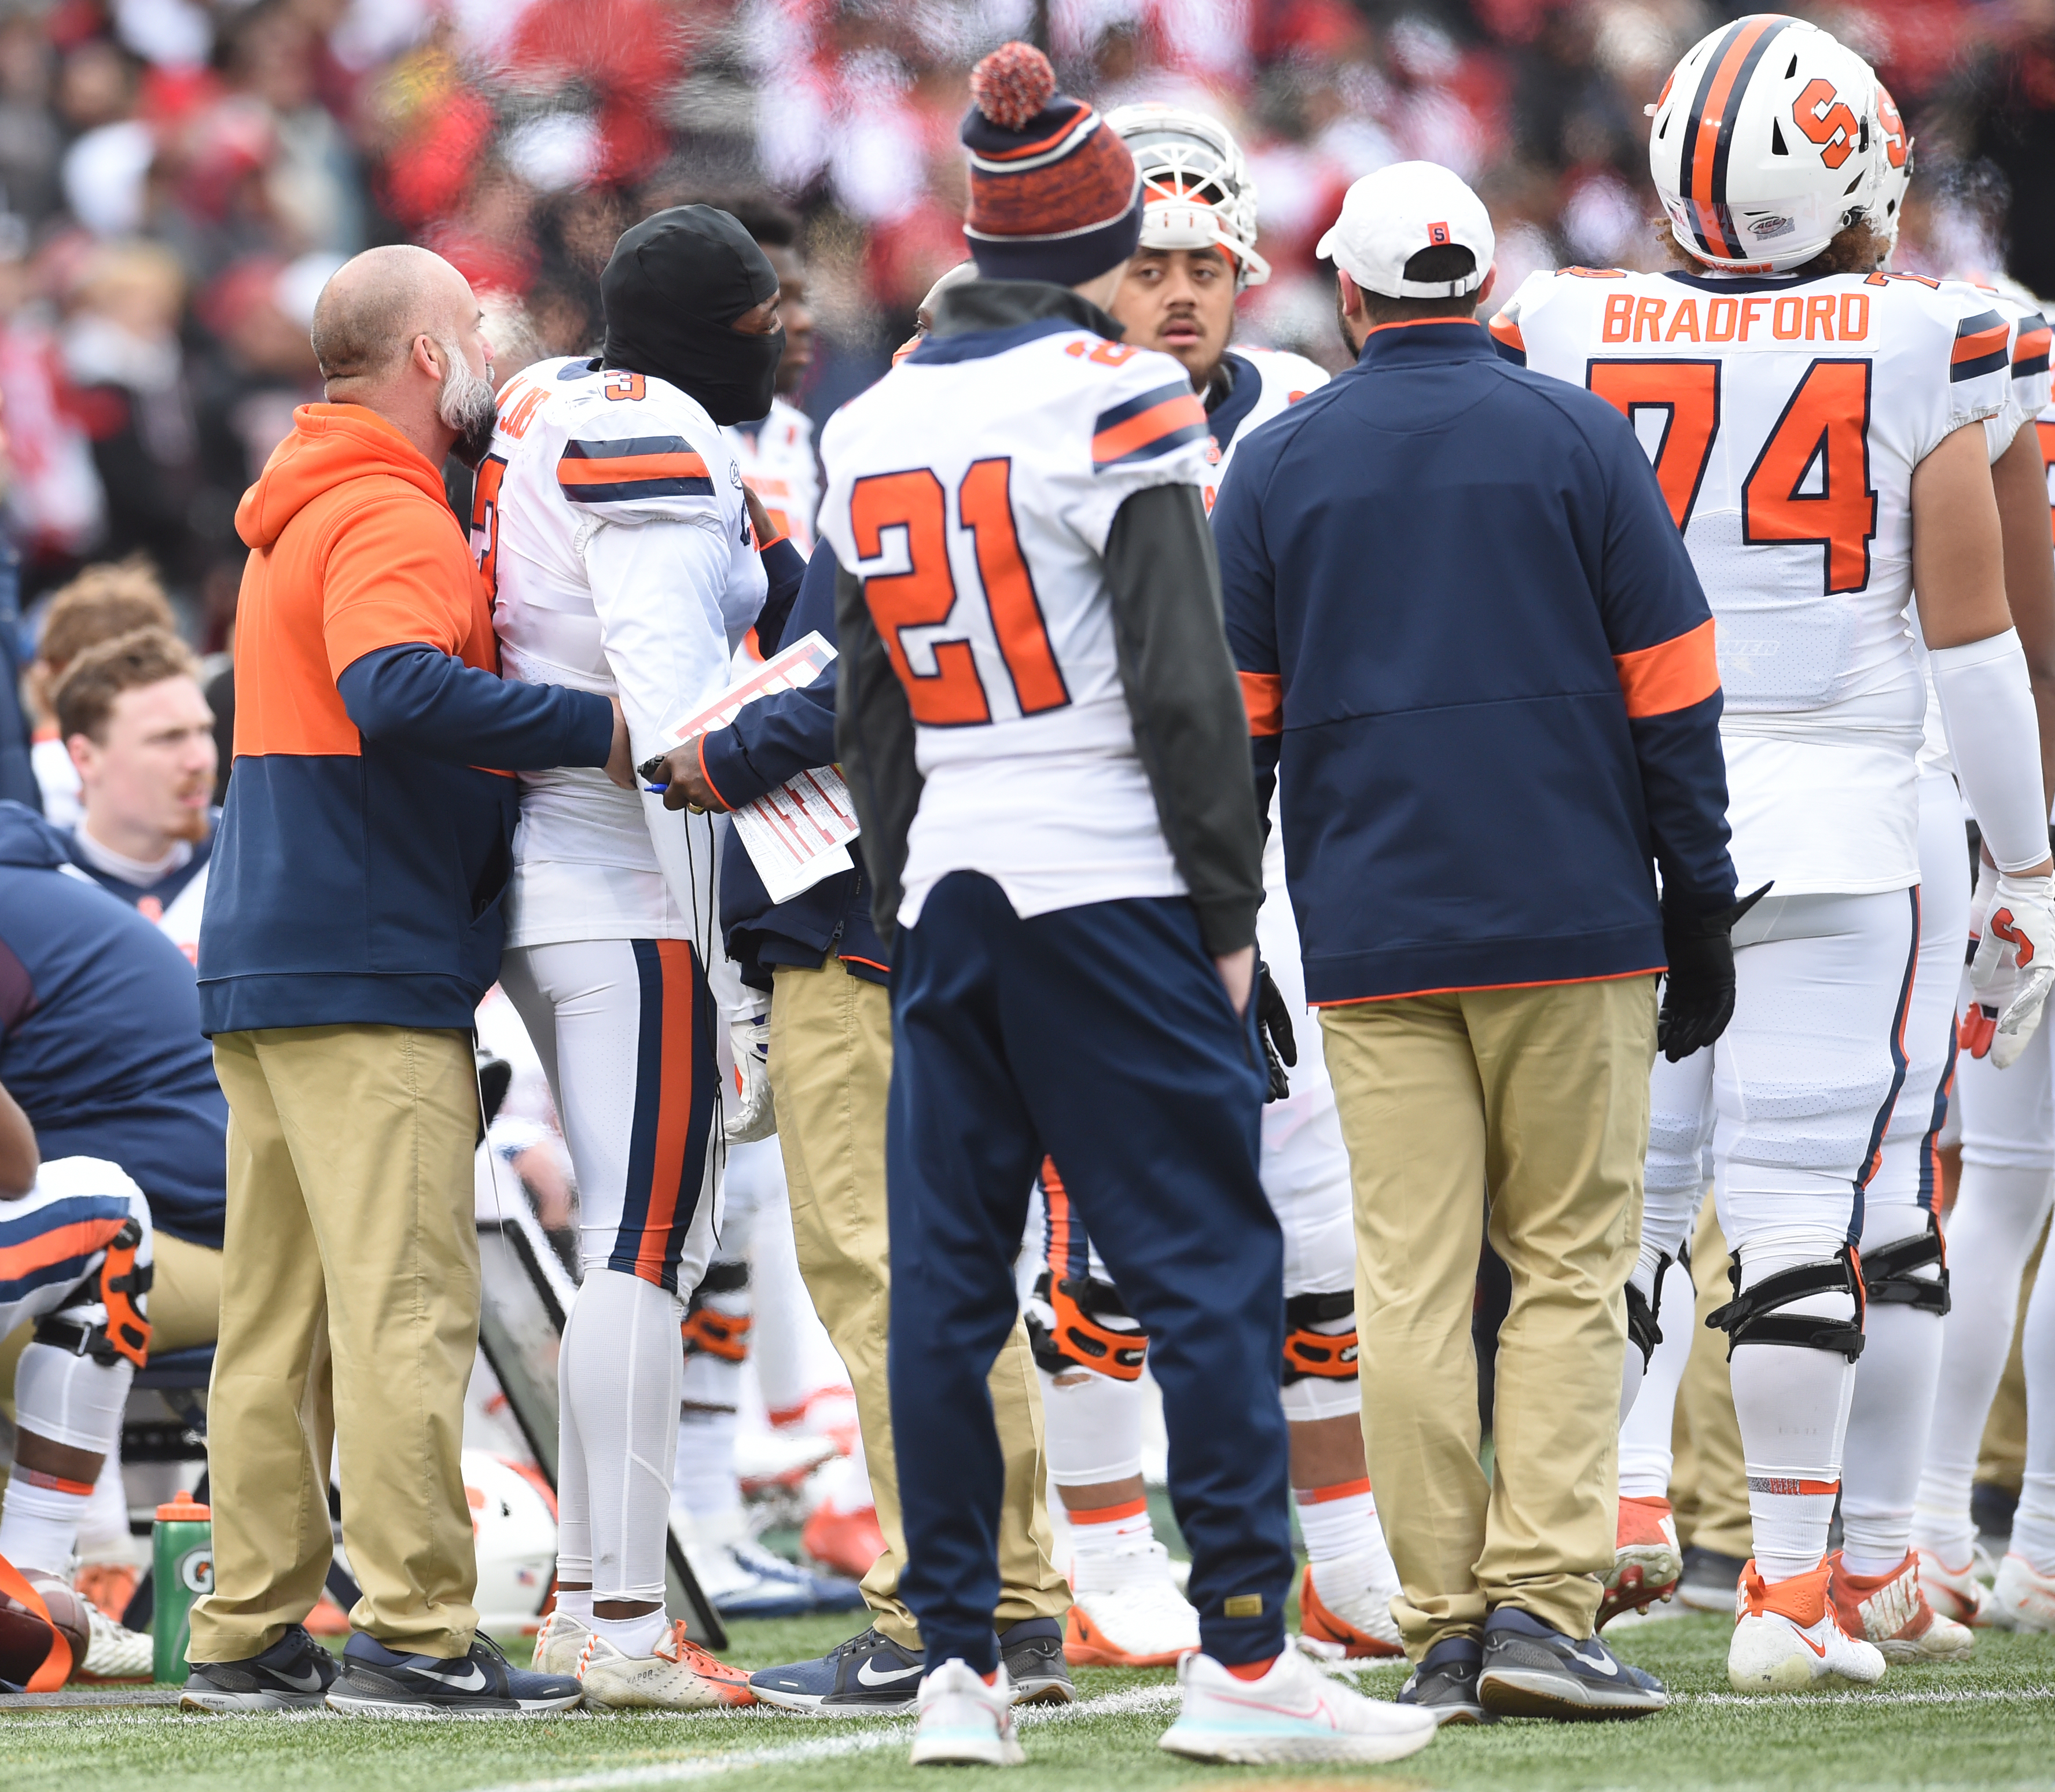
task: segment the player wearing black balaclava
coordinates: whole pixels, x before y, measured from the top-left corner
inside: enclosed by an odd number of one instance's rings
[[[601,278],[605,326],[603,366],[663,379],[698,401],[717,425],[755,422],[770,409],[785,338],[782,327],[764,335],[735,329],[736,321],[776,295],[778,278],[760,248],[735,218],[708,205],[689,205],[657,212],[621,235]]]

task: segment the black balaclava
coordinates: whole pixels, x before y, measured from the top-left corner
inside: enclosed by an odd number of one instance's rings
[[[717,425],[754,422],[769,414],[786,338],[783,328],[767,336],[748,336],[730,328],[736,320],[774,296],[779,278],[759,247],[736,219],[712,207],[696,204],[660,211],[621,235],[602,276],[605,365],[665,380],[698,401]]]

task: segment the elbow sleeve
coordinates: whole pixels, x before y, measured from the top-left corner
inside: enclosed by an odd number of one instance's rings
[[[2049,856],[2048,808],[2041,781],[2037,725],[2025,655],[2016,629],[1982,640],[1930,652],[1930,664],[1959,782],[1994,859],[2002,872],[2018,872],[2037,864]]]

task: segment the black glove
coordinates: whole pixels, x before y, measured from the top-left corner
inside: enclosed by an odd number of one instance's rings
[[[1662,907],[1665,955],[1668,963],[1659,1017],[1658,1046],[1669,1061],[1676,1062],[1718,1039],[1732,1017],[1735,997],[1735,977],[1730,934],[1734,926],[1772,887],[1767,884],[1730,906],[1711,911],[1693,908],[1680,898],[1666,895]]]
[[[1280,992],[1268,966],[1259,962],[1256,1005],[1259,1034],[1263,1043],[1269,1077],[1269,1087],[1265,1102],[1283,1100],[1291,1093],[1285,1067],[1296,1065],[1297,1054],[1291,1009]]]

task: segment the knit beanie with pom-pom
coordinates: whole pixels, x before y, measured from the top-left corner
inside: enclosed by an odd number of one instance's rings
[[[1134,252],[1142,216],[1142,179],[1127,148],[1091,106],[1056,92],[1055,76],[1045,54],[1028,44],[1013,41],[983,58],[971,74],[972,107],[959,132],[971,153],[970,206],[964,230],[980,275],[985,278],[1037,280],[1075,286],[1117,266]]]

